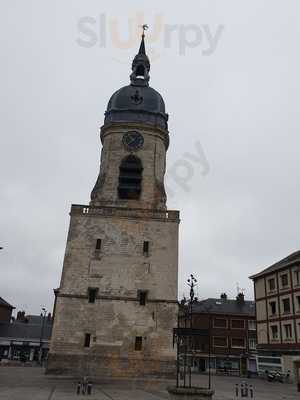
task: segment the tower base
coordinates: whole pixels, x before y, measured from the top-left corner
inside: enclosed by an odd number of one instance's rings
[[[166,360],[115,358],[97,356],[85,355],[55,354],[50,353],[46,370],[46,374],[61,375],[66,375],[79,377],[86,376],[109,378],[156,378],[175,379],[176,373],[176,369],[175,360]]]

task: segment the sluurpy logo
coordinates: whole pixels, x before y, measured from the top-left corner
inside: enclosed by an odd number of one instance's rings
[[[224,30],[224,24],[219,24],[213,27],[208,24],[169,24],[164,22],[164,15],[160,14],[156,14],[152,21],[148,21],[150,29],[147,33],[147,52],[153,62],[160,57],[169,49],[173,49],[181,56],[183,56],[193,49],[198,51],[202,56],[210,56],[215,52],[219,43]],[[127,53],[123,61],[120,50],[126,51],[137,48],[141,35],[141,27],[145,26],[145,22],[146,18],[142,12],[138,12],[134,15],[127,18],[127,34],[123,28],[122,20],[116,17],[109,17],[104,13],[100,13],[98,17],[86,16],[81,17],[77,22],[78,35],[76,39],[77,44],[82,47],[87,49],[92,47],[105,48],[109,47],[116,50],[114,57],[117,61],[124,62],[128,60]]]

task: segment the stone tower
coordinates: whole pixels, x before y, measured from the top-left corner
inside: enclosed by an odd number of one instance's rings
[[[109,101],[100,135],[102,146],[99,176],[92,191],[90,205],[71,205],[70,222],[60,287],[57,293],[54,323],[47,372],[86,375],[119,377],[156,376],[171,376],[175,369],[175,355],[172,343],[172,330],[176,325],[177,303],[178,255],[178,236],[179,212],[167,210],[164,178],[169,136],[164,102],[160,94],[149,86],[150,63],[146,54],[143,34],[138,54],[133,59],[130,84],[116,91]]]

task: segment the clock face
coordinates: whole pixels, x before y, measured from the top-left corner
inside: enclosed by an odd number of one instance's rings
[[[123,135],[123,143],[125,147],[129,150],[137,150],[143,147],[144,139],[142,135],[137,131],[129,131]]]

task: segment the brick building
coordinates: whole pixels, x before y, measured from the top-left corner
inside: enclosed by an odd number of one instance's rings
[[[278,371],[286,373],[290,372],[293,379],[299,372],[300,364],[300,250],[285,258],[250,277],[254,283],[257,325],[258,347],[258,367],[260,371],[271,370]]]
[[[99,176],[92,192],[89,205],[71,205],[70,224],[60,285],[56,292],[55,315],[47,372],[81,375],[122,376],[172,376],[175,372],[175,353],[172,343],[172,330],[176,323],[177,308],[178,240],[179,211],[167,210],[164,177],[166,166],[166,152],[169,145],[168,118],[162,96],[149,86],[150,63],[146,54],[143,35],[139,51],[132,63],[131,82],[114,93],[108,103],[100,135],[102,146]]]
[[[211,338],[201,338],[197,344],[196,348],[193,355],[193,368],[194,372],[207,372],[209,368],[209,359],[212,373],[235,375],[243,375],[256,374],[257,370],[256,365],[256,332],[255,309],[255,302],[244,300],[244,296],[241,292],[234,300],[228,299],[225,293],[219,298],[210,298],[193,304],[193,328],[204,329],[208,329]],[[209,339],[211,348],[209,355]]]

